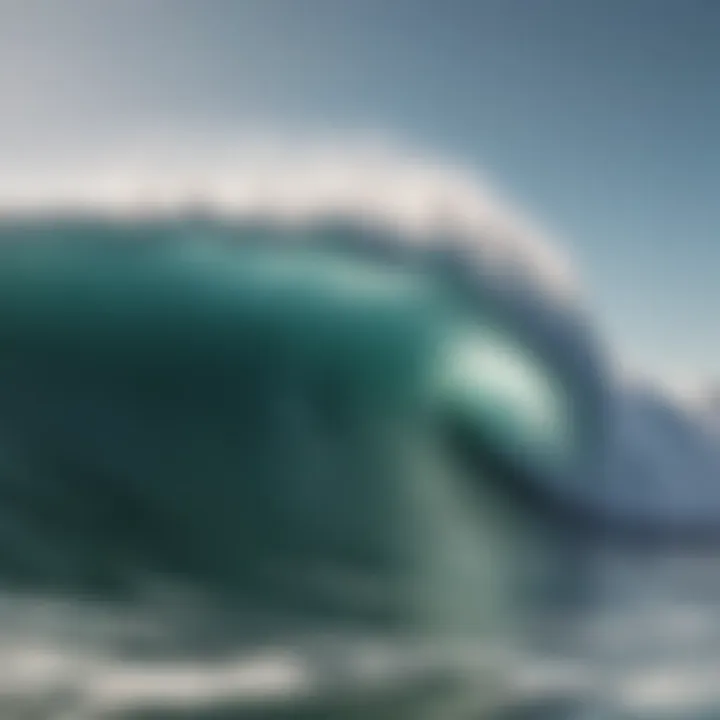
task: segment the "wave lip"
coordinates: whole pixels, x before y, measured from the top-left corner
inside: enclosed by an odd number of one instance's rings
[[[450,163],[378,139],[346,138],[341,140],[310,138],[295,140],[249,134],[242,139],[209,140],[204,136],[158,138],[116,146],[112,151],[95,149],[70,162],[50,159],[41,171],[19,167],[0,170],[0,214],[7,216],[48,214],[112,216],[126,218],[176,216],[199,210],[218,217],[298,225],[329,218],[339,218],[390,231],[405,242],[426,245],[448,240],[459,243],[476,256],[499,272],[520,273],[554,295],[574,294],[578,288],[568,262],[538,230],[482,179]]]

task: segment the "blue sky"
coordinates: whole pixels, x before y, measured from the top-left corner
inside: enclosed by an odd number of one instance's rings
[[[715,0],[151,0],[4,0],[0,12],[0,152],[41,158],[46,145],[117,134],[149,124],[212,127],[268,123],[296,127],[385,130],[488,173],[567,247],[576,260],[601,327],[631,361],[669,372],[717,373],[720,368],[720,333],[716,317],[720,309],[720,202],[720,3]]]

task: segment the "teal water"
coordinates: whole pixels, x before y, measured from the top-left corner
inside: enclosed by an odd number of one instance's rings
[[[528,619],[548,602],[571,603],[582,580],[567,563],[582,563],[582,548],[559,551],[569,538],[537,517],[509,488],[519,475],[542,484],[550,474],[565,478],[580,468],[590,434],[576,431],[585,411],[582,399],[530,341],[488,303],[483,309],[431,268],[358,255],[329,233],[298,243],[269,228],[204,228],[196,224],[26,221],[0,229],[0,580],[3,589],[7,667],[29,666],[25,699],[11,699],[22,711],[31,696],[75,717],[204,717],[206,712],[236,717],[437,718],[488,716],[513,699],[513,650],[528,649]]]

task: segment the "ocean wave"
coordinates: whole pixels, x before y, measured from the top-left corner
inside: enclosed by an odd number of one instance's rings
[[[397,434],[391,426],[414,379],[408,365],[379,362],[364,353],[400,339],[410,325],[392,319],[383,303],[398,295],[396,280],[418,270],[456,289],[469,315],[489,309],[557,371],[574,402],[586,409],[586,435],[599,454],[571,476],[535,478],[545,490],[583,502],[605,518],[666,520],[685,507],[684,524],[720,516],[713,482],[684,505],[678,502],[697,454],[685,437],[696,432],[678,415],[627,394],[608,369],[604,340],[596,337],[565,257],[467,172],[380,144],[312,143],[298,147],[249,141],[202,148],[195,142],[136,144],[91,161],[0,174],[0,235],[4,250],[34,243],[53,252],[51,272],[77,263],[73,248],[99,248],[109,280],[117,264],[170,245],[197,258],[193,246],[253,243],[267,247],[322,244],[349,249],[352,260],[397,272],[374,310],[355,300],[376,295],[378,286],[345,286],[356,327],[331,326],[346,346],[339,388],[361,387],[335,402],[318,394],[336,357],[304,354],[302,372],[294,354],[318,324],[297,305],[291,345],[267,343],[254,355],[232,397],[225,384],[237,366],[216,361],[194,395],[185,368],[171,369],[182,353],[168,354],[137,396],[124,371],[123,342],[105,347],[115,361],[115,388],[74,357],[27,344],[19,354],[3,350],[0,475],[3,596],[3,658],[20,673],[12,682],[23,694],[17,713],[46,697],[45,717],[101,717],[120,708],[136,713],[144,702],[197,715],[202,704],[244,703],[234,693],[297,700],[337,675],[362,638],[402,617],[431,623],[436,646],[448,631],[481,635],[485,656],[497,637],[510,643],[505,614],[522,626],[526,619],[506,576],[545,563],[570,587],[594,578],[595,598],[560,598],[559,607],[573,606],[580,620],[593,602],[628,606],[645,596],[636,583],[618,581],[607,596],[607,570],[587,557],[583,573],[525,516],[505,538],[506,505],[495,505],[492,491],[480,497],[457,489],[461,471],[443,464],[427,434]],[[390,488],[402,488],[416,521],[407,545],[432,566],[432,573],[398,595],[378,528],[397,527],[403,508],[382,516],[372,503]],[[331,542],[271,547],[300,508],[334,538],[357,537],[333,556]],[[234,494],[239,465],[249,478],[258,466],[304,483],[261,486],[257,494]],[[380,680],[408,670],[402,635],[387,654]],[[657,573],[657,597],[672,598],[678,575]],[[255,535],[259,508],[272,507],[273,533]],[[141,320],[153,279],[132,288]],[[558,637],[577,650],[581,634],[566,619]],[[496,688],[513,681],[496,653],[492,656]],[[153,338],[184,326],[167,320],[156,323]],[[330,635],[345,650],[317,650],[317,643]],[[305,652],[311,647],[333,659],[312,665]],[[686,449],[665,463],[670,437]],[[446,656],[431,674],[437,680],[452,664]],[[164,582],[170,589],[148,601],[145,593]],[[548,606],[539,600],[535,619],[548,622]],[[632,462],[618,452],[622,439],[630,443]],[[256,336],[247,336],[243,351],[260,346]],[[529,556],[519,561],[513,542],[517,539]],[[616,433],[620,417],[630,424],[619,440]],[[170,482],[155,481],[170,466]],[[366,389],[377,404],[368,411]]]

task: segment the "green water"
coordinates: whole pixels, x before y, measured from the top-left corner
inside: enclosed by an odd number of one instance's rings
[[[2,506],[0,573],[7,587],[50,597],[67,596],[132,604],[149,577],[186,587],[228,610],[224,641],[228,647],[258,647],[302,633],[380,634],[393,639],[462,640],[500,649],[516,639],[522,612],[518,588],[532,560],[533,539],[504,495],[502,474],[462,462],[446,437],[448,414],[456,414],[486,441],[520,451],[526,465],[552,467],[569,462],[573,449],[561,388],[554,388],[533,355],[466,312],[450,288],[419,272],[395,270],[335,253],[199,242],[104,244],[85,239],[8,244],[0,248],[0,423],[4,432],[0,470]],[[496,365],[474,356],[458,370],[455,353],[469,345],[486,348]],[[467,680],[470,686],[503,684],[499,664]],[[517,359],[520,371],[507,380],[507,362],[497,362],[497,348]],[[367,712],[345,710],[341,717],[366,717]],[[467,377],[479,365],[483,376]]]

